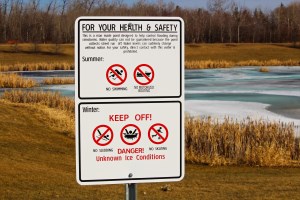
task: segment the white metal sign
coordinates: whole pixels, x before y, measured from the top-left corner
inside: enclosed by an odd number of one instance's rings
[[[79,106],[79,124],[80,128],[79,133],[80,140],[79,159],[79,164],[81,171],[79,177],[80,182],[87,183],[97,181],[117,181],[136,182],[140,180],[168,178],[173,179],[177,179],[182,177],[182,170],[183,164],[181,158],[183,153],[180,147],[182,142],[181,119],[180,113],[182,108],[180,102],[129,102],[127,103],[81,103]],[[85,112],[91,108],[99,112]]]
[[[136,18],[126,19],[114,18],[110,19],[100,18],[80,18],[76,23],[78,28],[76,32],[77,37],[76,39],[78,51],[77,59],[78,65],[78,94],[80,99],[131,98],[153,98],[180,97],[182,94],[181,86],[183,45],[182,47],[182,21],[177,18],[167,19],[156,18],[150,19]]]
[[[75,23],[75,60],[76,66],[75,70],[76,136],[76,175],[78,183],[84,185],[178,181],[184,177],[184,114],[183,103],[184,99],[183,54],[184,48],[183,33],[183,21],[179,18],[119,17],[79,17]]]

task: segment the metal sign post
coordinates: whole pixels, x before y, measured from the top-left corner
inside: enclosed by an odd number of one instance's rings
[[[137,184],[133,183],[131,184],[126,184],[126,200],[136,200],[137,198],[137,194],[136,192],[137,188]]]

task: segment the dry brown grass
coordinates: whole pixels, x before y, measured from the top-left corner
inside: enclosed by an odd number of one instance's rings
[[[262,61],[256,60],[252,60],[240,61],[236,62],[223,60],[218,60],[194,61],[185,61],[185,68],[188,69],[205,69],[224,68],[228,68],[246,66],[298,66],[300,65],[300,61],[290,60],[281,61],[274,59],[270,60],[266,60]]]
[[[73,84],[75,83],[75,79],[73,78],[66,78],[54,77],[52,78],[47,78],[43,80],[43,84],[48,85],[66,84]]]
[[[124,185],[81,186],[77,184],[75,176],[76,171],[75,166],[75,140],[63,134],[60,129],[49,124],[53,117],[58,117],[62,113],[54,113],[49,116],[38,110],[45,106],[24,104],[12,103],[0,101],[0,156],[1,160],[0,169],[0,199],[105,199],[123,199],[125,195]],[[137,195],[140,200],[154,199],[156,200],[193,199],[287,199],[297,199],[300,195],[300,168],[285,167],[285,168],[234,166],[225,166],[211,167],[188,163],[185,167],[185,178],[179,182],[169,183],[171,191],[164,191],[161,189],[167,183],[156,183],[138,184]]]
[[[204,61],[185,61],[185,68],[188,69],[207,69],[222,68],[226,68],[233,67],[234,65],[234,63],[229,61],[221,60],[208,60]]]
[[[49,63],[59,63],[64,62],[73,63],[74,59],[74,44],[61,44],[57,46],[56,44],[38,44],[37,46],[33,44],[29,44],[23,43],[25,44],[18,44],[16,49],[16,45],[0,44],[0,65],[11,65],[21,63]]]
[[[290,44],[281,45],[275,44],[186,44],[185,53],[185,60],[186,58],[185,67],[188,69],[220,68],[224,68],[244,66],[300,66],[300,49],[290,47]]]
[[[239,122],[228,119],[221,123],[210,118],[195,118],[187,117],[185,127],[186,157],[187,161],[212,165],[229,165],[270,166],[291,166],[296,165],[300,166],[300,162],[299,139],[295,138],[293,126],[292,124],[285,124],[273,122],[255,121],[249,119]]]
[[[5,91],[1,98],[10,102],[17,103],[22,103],[37,104],[46,106],[50,108],[55,108],[61,110],[66,111],[74,116],[75,108],[74,100],[67,97],[62,96],[57,92],[54,93],[52,92],[32,91],[11,90],[13,91]]]
[[[185,44],[185,57],[186,61],[205,61],[209,60],[218,61],[225,61],[235,63],[240,63],[244,65],[258,65],[258,62],[263,64],[274,65],[292,65],[293,63],[300,64],[300,49],[296,48],[291,48],[292,44],[284,44],[286,45],[278,44],[262,44],[245,43],[241,44]]]
[[[261,72],[266,73],[270,71],[268,67],[262,67],[258,70]]]
[[[14,73],[12,73],[4,74],[0,73],[0,88],[31,88],[37,86],[37,82],[34,80],[26,78],[24,78]]]
[[[300,166],[300,139],[295,137],[293,124],[286,124],[275,122],[254,121],[249,118],[241,122],[227,119],[223,122],[214,121],[210,118],[198,118],[186,117],[185,126],[186,161],[196,163],[212,165],[237,165],[260,166]],[[53,126],[62,127],[68,134],[74,136],[74,122],[74,100],[66,97],[62,97],[59,93],[43,92],[10,91],[3,94],[2,99],[15,103],[27,103],[36,106],[36,110],[40,109],[50,117],[56,116],[53,120]],[[66,113],[64,116],[59,113],[62,111]]]
[[[74,64],[72,63],[67,62],[63,62],[45,63],[41,62],[39,63],[20,63],[4,65],[0,65],[0,71],[28,71],[45,70],[74,70]]]

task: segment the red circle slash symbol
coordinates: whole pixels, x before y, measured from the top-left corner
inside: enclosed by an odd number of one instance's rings
[[[125,126],[124,126],[121,131],[120,134],[121,139],[125,144],[129,145],[133,145],[137,143],[140,140],[141,136],[141,131],[139,127],[133,124],[129,124]]]
[[[168,130],[166,126],[160,123],[156,123],[151,126],[148,131],[148,137],[152,143],[157,144],[161,144],[165,142],[167,140],[168,136]]]
[[[153,81],[154,77],[154,71],[152,67],[150,65],[146,64],[141,64],[137,66],[134,71],[134,78],[137,83],[141,85],[147,85],[151,83]]]
[[[127,77],[127,72],[125,68],[122,65],[118,64],[114,64],[109,67],[106,72],[106,77],[108,82],[113,85],[118,86],[122,84],[126,81]]]
[[[113,132],[111,128],[109,126],[105,125],[100,125],[96,127],[93,132],[93,139],[96,144],[100,146],[105,146],[111,143],[113,139]]]

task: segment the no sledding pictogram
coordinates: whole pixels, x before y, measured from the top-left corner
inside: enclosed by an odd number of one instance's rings
[[[129,124],[125,126],[124,126],[120,133],[121,140],[126,144],[129,145],[133,145],[137,143],[140,140],[141,136],[141,131],[139,127],[133,124]]]
[[[122,84],[126,81],[127,77],[127,72],[125,68],[121,65],[119,64],[115,64],[113,65],[112,65],[107,69],[106,74],[107,81],[111,84],[115,86],[118,86]]]
[[[152,67],[150,65],[146,64],[141,64],[137,66],[134,71],[134,78],[137,83],[141,85],[147,85],[151,83],[153,81],[154,77],[154,71]]]
[[[100,146],[105,146],[111,143],[113,139],[113,132],[111,128],[109,126],[105,125],[100,125],[96,127],[93,132],[93,139],[96,144]]]
[[[148,131],[148,137],[152,143],[157,144],[161,144],[165,142],[167,140],[168,136],[168,130],[166,126],[160,123],[156,123],[151,126]]]

